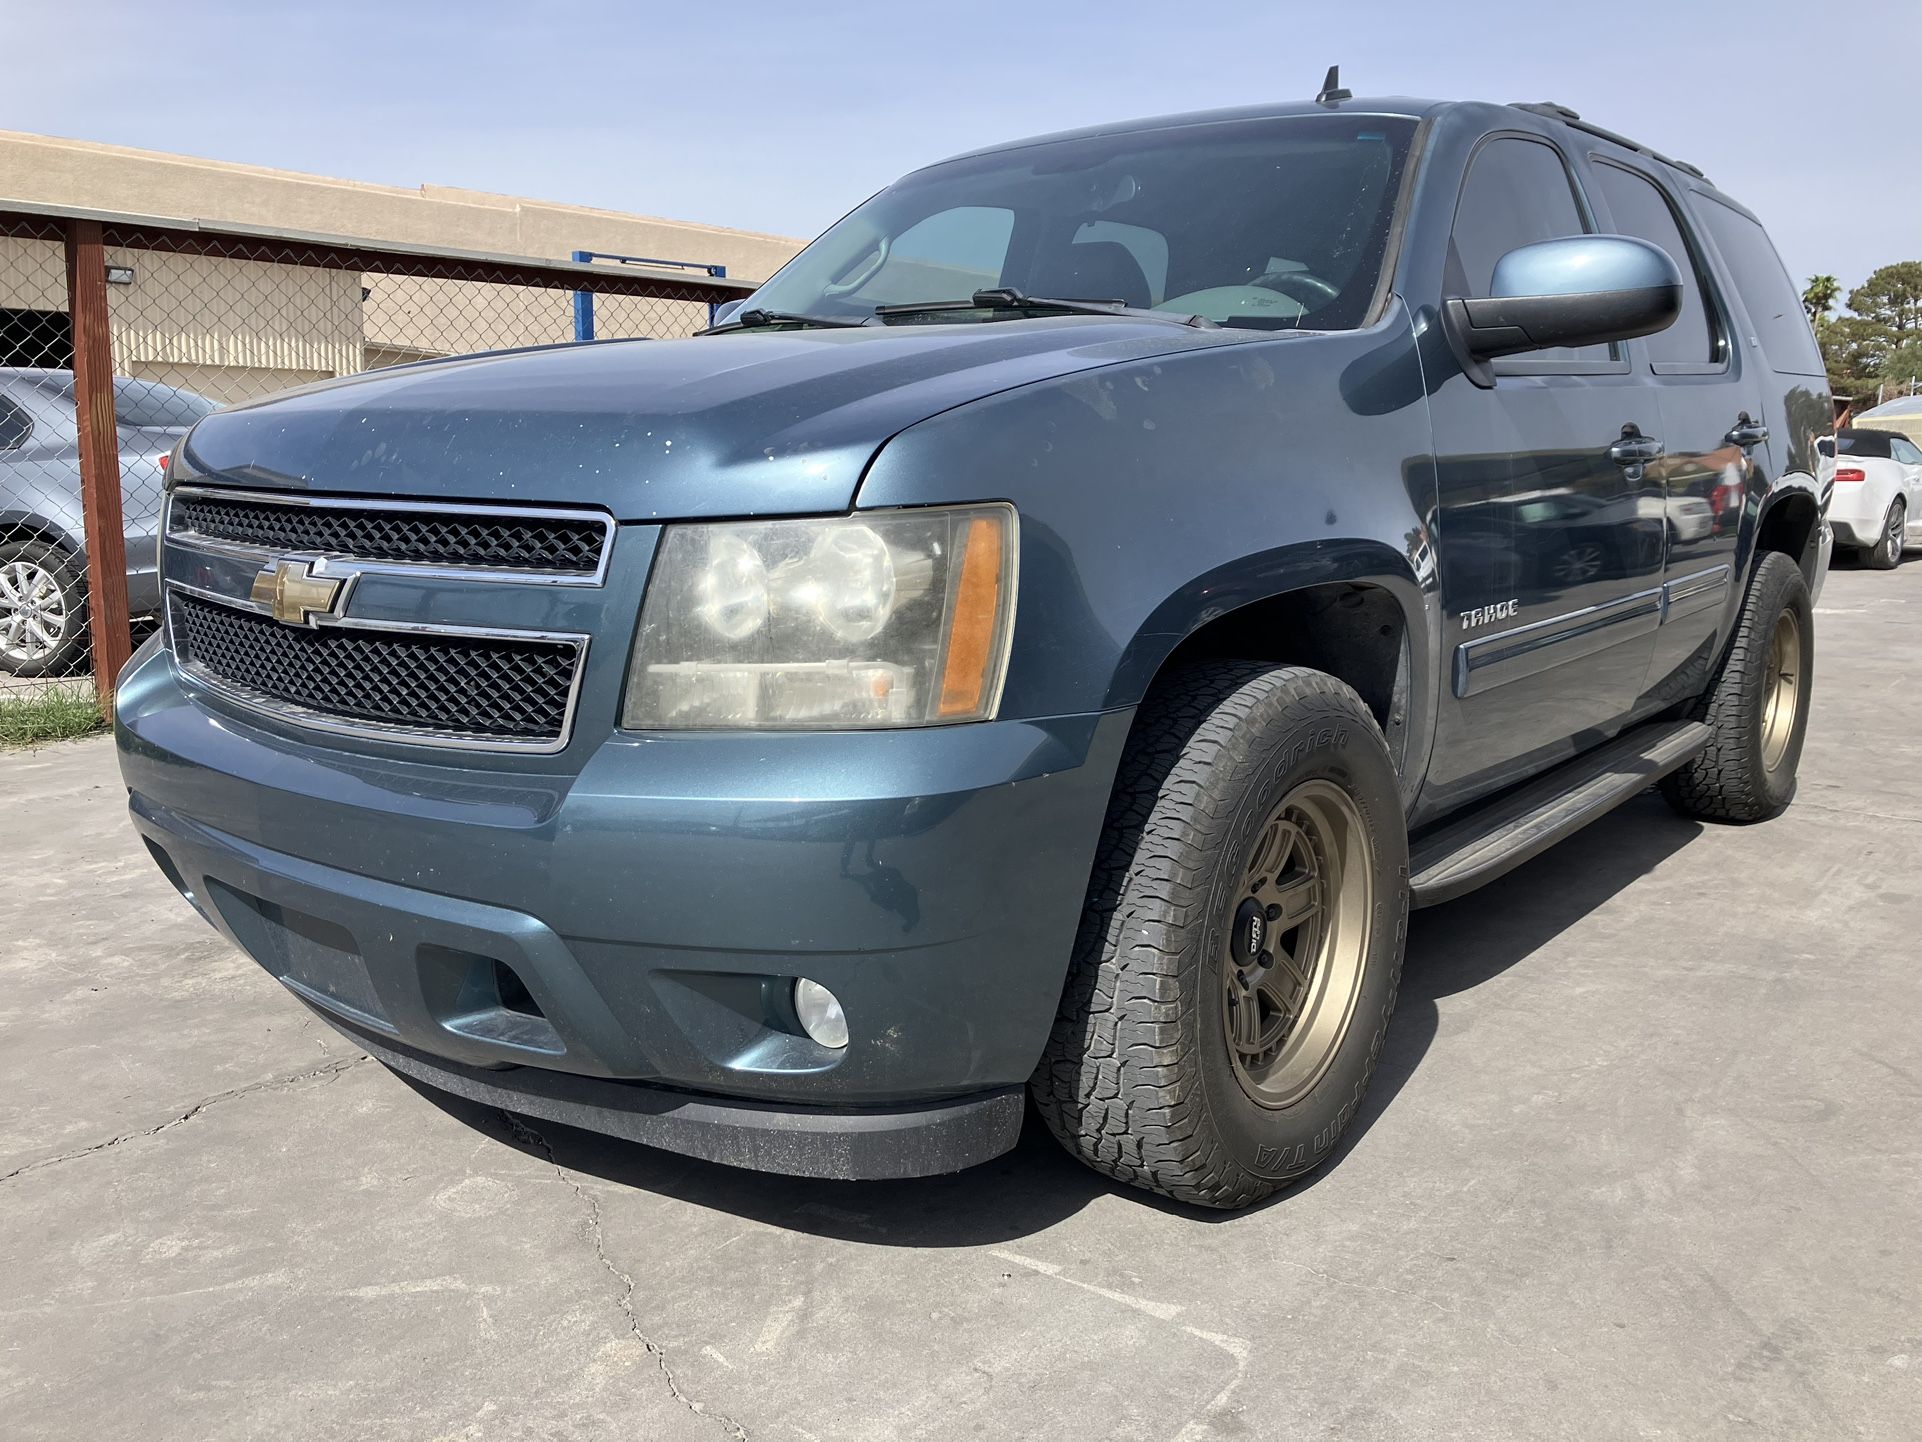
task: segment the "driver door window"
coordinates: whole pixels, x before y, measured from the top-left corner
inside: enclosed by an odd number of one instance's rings
[[[1509,251],[1528,244],[1592,232],[1564,159],[1546,142],[1503,135],[1485,144],[1476,154],[1463,185],[1454,222],[1449,261],[1451,292],[1474,298],[1488,297],[1496,263]],[[1612,369],[1615,349],[1607,344],[1542,350],[1495,362],[1497,371],[1565,370],[1574,362],[1582,370]]]
[[[1454,375],[1430,397],[1435,451],[1438,554],[1447,662],[1423,802],[1444,808],[1483,796],[1558,762],[1630,713],[1639,698],[1659,622],[1665,521],[1661,496],[1645,467],[1618,465],[1609,452],[1628,427],[1659,437],[1661,414],[1654,386],[1600,346],[1528,354],[1496,361],[1492,388]],[[1497,260],[1517,247],[1592,231],[1561,155],[1546,143],[1503,132],[1482,143],[1464,177],[1445,279],[1448,294],[1487,297]]]

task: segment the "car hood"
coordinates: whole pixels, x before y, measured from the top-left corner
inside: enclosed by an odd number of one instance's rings
[[[994,392],[1130,359],[1260,338],[1260,332],[1195,329],[1125,318],[1050,317],[981,323],[730,334],[674,341],[621,341],[488,354],[383,370],[323,383],[209,415],[190,434],[178,474],[271,489],[604,506],[622,520],[823,512],[848,508],[867,463],[886,439],[918,421]]]

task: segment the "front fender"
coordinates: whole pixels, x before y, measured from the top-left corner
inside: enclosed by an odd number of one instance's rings
[[[1433,649],[1421,641],[1428,629],[1425,592],[1408,556],[1372,540],[1350,539],[1333,542],[1304,542],[1251,554],[1189,580],[1160,604],[1123,649],[1112,681],[1111,700],[1114,705],[1136,705],[1171,654],[1191,635],[1243,608],[1311,587],[1338,582],[1374,586],[1391,594],[1400,610],[1406,635],[1411,639],[1409,689],[1413,700],[1433,684]]]
[[[1258,337],[1180,354],[1146,356],[988,396],[909,427],[884,446],[862,482],[856,505],[865,508],[995,499],[1012,501],[1021,515],[1020,597],[1001,715],[1028,718],[1126,708],[1139,702],[1161,661],[1205,620],[1276,593],[1334,580],[1384,585],[1401,603],[1414,646],[1410,696],[1432,697],[1438,626],[1428,519],[1436,499],[1428,413],[1409,315],[1397,300],[1379,323],[1362,331]]]

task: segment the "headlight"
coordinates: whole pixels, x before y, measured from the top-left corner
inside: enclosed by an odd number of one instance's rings
[[[998,702],[1012,625],[1016,571],[1016,516],[1011,506],[994,504],[867,513],[837,518],[669,526],[663,537],[643,608],[623,709],[623,725],[631,729],[702,728],[861,728],[930,725],[989,718]]]

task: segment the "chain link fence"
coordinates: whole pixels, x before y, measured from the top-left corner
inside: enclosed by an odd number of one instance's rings
[[[20,218],[0,234],[0,400],[0,706],[16,696],[40,698],[53,690],[91,694],[85,610],[84,546],[64,228],[58,221]]]
[[[321,379],[470,352],[594,339],[687,337],[708,325],[713,306],[752,289],[710,267],[664,268],[425,252],[405,246],[0,210],[0,706],[110,696],[113,672],[158,612],[157,539],[167,454],[188,426],[208,411]],[[88,422],[94,391],[111,388],[112,427]],[[125,575],[124,600],[104,566]],[[111,528],[121,544],[89,544]]]

